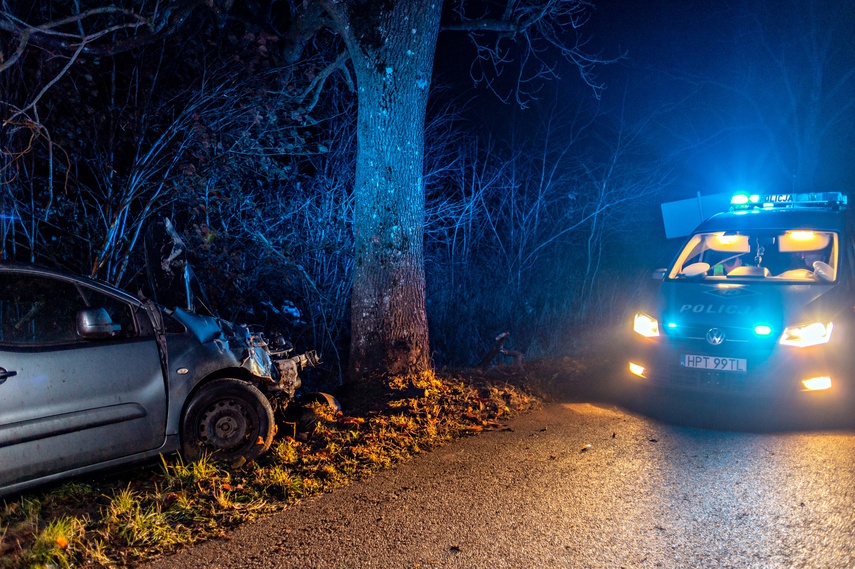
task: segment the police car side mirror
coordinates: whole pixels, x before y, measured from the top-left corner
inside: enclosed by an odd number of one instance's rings
[[[653,271],[651,276],[655,280],[663,280],[668,269],[664,268],[658,268]]]

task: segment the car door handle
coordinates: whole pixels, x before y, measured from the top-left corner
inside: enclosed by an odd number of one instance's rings
[[[3,368],[0,368],[0,384],[4,383],[8,378],[17,375],[17,371],[8,371]]]

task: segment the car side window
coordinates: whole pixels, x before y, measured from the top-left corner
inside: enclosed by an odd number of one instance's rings
[[[86,300],[86,305],[90,308],[101,308],[105,309],[111,318],[112,322],[121,326],[119,337],[127,338],[128,337],[137,336],[132,309],[127,303],[94,290],[86,288],[81,288]]]
[[[62,343],[78,340],[76,330],[76,313],[86,307],[84,300],[74,284],[66,281],[23,274],[0,274],[0,316],[2,316],[2,335],[0,339],[3,343],[26,344]]]
[[[77,334],[77,313],[86,308],[98,307],[106,309],[114,323],[121,324],[121,337],[136,334],[131,307],[125,303],[90,289],[85,289],[70,281],[29,274],[5,273],[0,276],[0,343],[26,345],[60,344],[84,342]]]

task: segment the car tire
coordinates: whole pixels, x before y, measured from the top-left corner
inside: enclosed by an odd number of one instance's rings
[[[181,424],[182,455],[186,461],[196,461],[207,453],[214,459],[223,462],[250,462],[265,453],[270,447],[276,428],[272,407],[266,397],[253,385],[236,379],[219,379],[203,385],[193,397],[186,409]]]

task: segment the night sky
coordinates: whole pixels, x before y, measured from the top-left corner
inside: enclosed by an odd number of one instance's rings
[[[851,107],[855,92],[855,79],[849,76],[855,68],[855,44],[849,32],[855,21],[855,7],[849,2],[765,2],[752,0],[627,2],[618,0],[598,0],[590,24],[592,45],[601,46],[606,55],[618,50],[626,54],[626,59],[603,69],[602,76],[608,87],[603,97],[605,105],[617,108],[625,99],[630,116],[637,119],[652,118],[662,159],[673,160],[679,169],[673,196],[681,197],[739,189],[790,189],[797,162],[793,133],[806,145],[807,108],[811,95],[809,82],[817,71],[823,74],[818,96],[821,107],[818,121],[826,126],[821,137],[818,167],[813,186],[818,189],[845,189],[855,181],[852,165],[853,140],[851,134],[855,116]],[[828,57],[820,63],[809,60],[806,45],[830,41]],[[779,144],[783,161],[771,157],[773,142]],[[793,98],[798,100],[795,124],[789,114]]]
[[[855,42],[848,30],[855,29],[855,7],[849,2],[766,2],[758,0],[687,1],[653,0],[648,1],[598,0],[587,25],[580,30],[589,51],[610,59],[623,54],[622,60],[599,68],[598,75],[606,87],[600,103],[604,112],[631,122],[646,121],[649,141],[662,161],[675,169],[674,185],[664,190],[663,200],[739,190],[764,191],[789,191],[794,187],[801,156],[812,147],[819,148],[815,175],[805,178],[811,189],[846,189],[854,183],[852,126],[855,121],[855,77],[847,76],[855,71]],[[506,129],[508,116],[516,117],[516,128],[534,120],[535,108],[523,111],[490,99],[482,90],[475,112],[493,133]],[[467,57],[450,61],[448,44],[459,46],[459,41],[443,37],[437,65],[441,80],[451,77],[464,86]],[[570,105],[574,97],[592,97],[582,84],[575,69],[567,67],[558,81],[544,89],[544,97],[558,90]],[[819,63],[811,61],[804,45],[830,41],[829,54]],[[809,100],[818,96],[818,136],[811,137],[807,131]],[[814,71],[822,73],[820,92],[811,92]]]

